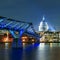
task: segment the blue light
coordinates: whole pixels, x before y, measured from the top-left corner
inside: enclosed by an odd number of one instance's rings
[[[25,33],[29,27],[31,27],[31,24],[27,22],[15,21],[14,20],[10,20],[6,18],[5,19],[2,19],[0,20],[0,26],[1,28],[5,29],[6,27],[10,32],[11,33],[14,39],[18,39],[18,40],[14,40],[15,42],[12,43],[16,45],[15,47],[17,46],[17,47],[22,47],[22,40],[21,40],[21,37],[22,37],[23,33]],[[39,36],[35,34],[35,32],[32,33],[30,30],[29,34],[35,37]],[[19,36],[15,34],[15,31],[18,30],[19,33]],[[36,44],[34,46],[38,46],[38,44]],[[43,20],[45,19],[43,18]],[[14,31],[12,31],[13,29]],[[4,21],[2,22],[2,21]],[[16,42],[16,41],[18,41]],[[9,21],[8,20],[9,20]],[[20,24],[21,23],[21,24]],[[15,29],[15,30],[14,29]],[[33,30],[33,29],[32,29]],[[18,36],[18,37],[17,36]]]
[[[55,31],[55,28],[53,26],[49,25],[49,31]]]
[[[24,29],[21,29],[19,32],[20,38],[24,32]]]
[[[1,28],[4,28],[5,23],[1,23]]]
[[[11,29],[11,25],[8,25],[7,28],[10,29]]]
[[[9,30],[9,31],[12,35],[15,39],[16,37],[14,33],[14,31]]]
[[[16,30],[17,30],[17,27],[13,28]]]
[[[12,23],[13,22],[9,22],[7,25],[6,23],[4,27],[6,27]]]
[[[38,47],[40,43],[36,43],[35,42],[34,47]]]
[[[0,19],[0,22],[4,21],[2,20],[4,19]]]

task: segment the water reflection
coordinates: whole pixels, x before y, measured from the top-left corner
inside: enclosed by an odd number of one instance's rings
[[[22,60],[23,56],[23,49],[12,49],[11,52],[10,56],[10,60]]]
[[[4,54],[4,60],[9,60],[9,53],[6,47]]]
[[[8,49],[9,43],[5,43],[5,49]]]
[[[0,49],[0,60],[4,60],[2,59],[7,60],[55,60],[59,59],[60,60],[60,43],[47,43],[33,44],[27,44],[23,43],[23,48],[12,48],[10,47],[9,49],[10,44],[9,43],[5,43],[4,45],[5,49]],[[1,45],[0,48],[2,45],[1,43]],[[3,57],[4,57],[4,58],[3,59]]]
[[[50,47],[53,47],[52,43],[50,43]]]
[[[43,49],[47,47],[53,48],[54,47],[60,47],[60,43],[39,43],[41,44],[37,43],[33,43],[31,44],[25,43],[24,42],[22,47],[24,48],[31,47],[36,47],[42,50]],[[12,47],[12,44],[10,43],[1,43],[0,46],[0,48],[3,48],[8,49]]]
[[[49,45],[51,48],[54,47],[60,47],[60,43],[50,43]]]
[[[45,60],[45,43],[40,43],[37,48],[34,54],[35,56],[35,60]]]
[[[45,43],[40,43],[38,48],[40,49],[44,49],[45,45]]]

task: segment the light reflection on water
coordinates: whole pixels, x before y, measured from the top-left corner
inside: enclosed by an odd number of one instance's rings
[[[28,46],[35,47],[36,47],[40,49],[43,49],[47,47],[51,48],[56,47],[60,47],[60,43],[44,43],[36,44],[32,43],[32,44],[23,43],[23,48],[30,47]],[[0,48],[9,49],[12,47],[12,43],[0,43]]]
[[[10,43],[2,43],[4,44],[0,44],[0,53],[0,60],[3,60],[3,56],[4,58],[4,60],[56,60],[59,59],[60,60],[60,43],[46,43],[34,44],[35,43],[31,44],[27,44],[23,43],[23,48],[11,48],[12,44]],[[1,49],[1,48],[5,48],[3,49]]]
[[[4,60],[9,60],[9,53],[7,49],[7,46],[5,49],[4,56]]]
[[[9,43],[5,43],[5,49],[8,49]]]
[[[60,43],[44,43],[36,44],[32,43],[32,44],[23,43],[22,45],[24,45],[21,47],[25,48],[30,46],[31,47],[37,47],[37,48],[42,50],[47,47],[53,48],[54,47],[60,47]],[[0,48],[10,49],[12,47],[12,43],[2,43],[1,45],[0,43]]]
[[[45,45],[45,43],[40,43],[38,47],[38,48],[43,49],[44,49]]]

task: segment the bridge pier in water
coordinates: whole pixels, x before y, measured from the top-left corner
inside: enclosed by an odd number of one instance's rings
[[[15,35],[14,31],[10,31],[14,38],[12,43],[12,47],[15,48],[22,48],[22,39],[21,39],[23,32],[23,30],[20,30],[19,32],[19,36],[18,39]],[[12,32],[13,32],[13,33],[12,34]]]
[[[12,48],[22,48],[22,40],[21,40],[18,38],[14,38],[13,42],[12,43]]]

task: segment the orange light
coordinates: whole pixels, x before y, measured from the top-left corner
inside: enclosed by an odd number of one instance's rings
[[[34,42],[34,39],[32,39],[32,42]]]
[[[8,39],[7,38],[3,38],[3,42],[8,42]]]
[[[25,42],[25,39],[23,39],[23,42]]]
[[[22,39],[27,39],[26,35],[25,37],[22,37]]]

